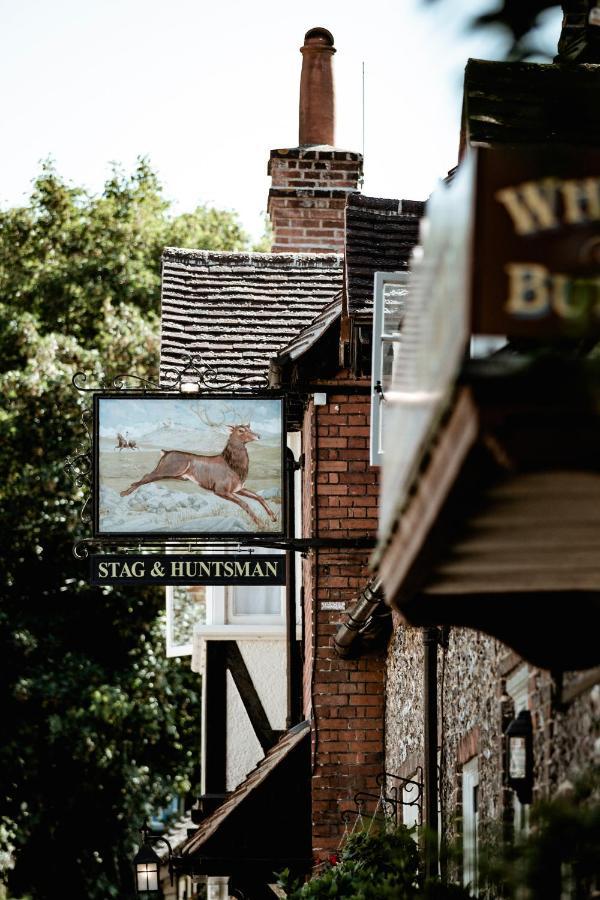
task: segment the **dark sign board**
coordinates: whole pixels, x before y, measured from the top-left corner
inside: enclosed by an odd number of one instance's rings
[[[286,580],[286,559],[284,555],[248,554],[154,554],[97,554],[91,556],[91,569],[90,584],[95,585],[155,584],[174,586],[209,585],[239,585],[256,587],[284,585]]]
[[[172,540],[236,538],[283,536],[285,508],[285,423],[282,397],[270,395],[209,395],[121,394],[94,395],[94,471],[93,520],[95,537],[143,541]]]
[[[600,149],[557,145],[529,146],[521,148],[477,149],[476,210],[472,251],[473,281],[472,311],[473,333],[539,340],[600,335]]]

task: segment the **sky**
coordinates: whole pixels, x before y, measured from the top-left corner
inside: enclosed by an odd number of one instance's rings
[[[98,193],[114,160],[131,172],[139,155],[148,156],[177,212],[190,210],[200,203],[237,210],[246,229],[257,238],[261,233],[269,182],[266,172],[270,149],[298,145],[298,101],[303,35],[311,27],[324,26],[334,34],[337,113],[336,145],[342,149],[363,151],[363,63],[365,72],[364,191],[367,195],[423,200],[456,162],[463,72],[467,57],[501,58],[508,40],[501,32],[475,34],[467,30],[469,15],[495,7],[495,0],[360,0],[304,0],[292,4],[263,0],[115,0],[0,0],[0,78],[4,88],[2,103],[3,139],[0,143],[0,207],[24,203],[41,160],[52,157],[61,176]],[[559,36],[559,14],[547,14],[539,38],[552,51]]]
[[[259,431],[270,436],[281,434],[281,401],[261,398],[234,400],[229,399],[224,403],[217,399],[199,401],[193,398],[181,399],[166,399],[100,398],[99,428],[102,436],[114,438],[117,432],[128,432],[130,437],[138,438],[157,429],[164,428],[166,422],[176,432],[178,426],[194,431],[211,429],[210,422],[214,423],[214,432],[220,434],[228,434],[227,424],[250,424]],[[195,412],[205,406],[206,417],[199,419]]]

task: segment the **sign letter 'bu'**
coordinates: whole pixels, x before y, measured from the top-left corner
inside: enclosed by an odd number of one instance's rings
[[[285,433],[282,398],[267,396],[218,396],[186,397],[102,395],[94,397],[94,536],[99,537],[127,537],[155,539],[218,538],[252,535],[283,535]]]

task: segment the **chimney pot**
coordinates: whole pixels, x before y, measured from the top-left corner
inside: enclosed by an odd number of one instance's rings
[[[335,51],[333,35],[326,28],[316,27],[306,32],[303,46],[301,51],[303,58],[300,91],[299,130],[299,146],[325,145],[334,146],[335,118],[332,62]]]

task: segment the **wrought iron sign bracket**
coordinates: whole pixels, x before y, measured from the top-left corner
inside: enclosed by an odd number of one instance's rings
[[[234,380],[219,371],[216,367],[197,356],[189,356],[184,359],[180,368],[167,369],[159,383],[133,373],[121,373],[112,378],[99,377],[96,382],[84,372],[76,372],[72,379],[72,385],[80,395],[105,396],[117,394],[126,398],[163,395],[165,399],[194,395],[200,397],[204,394],[234,390],[237,394],[249,399],[266,391],[269,379],[262,375],[244,375]],[[92,431],[93,423],[93,411],[86,407],[80,416],[86,440],[64,461],[64,470],[77,489],[81,500],[80,521],[90,527],[93,523],[94,464]],[[79,559],[88,558],[91,548],[141,551],[141,542],[122,540],[113,535],[109,539],[96,535],[76,542],[73,548],[74,556]],[[144,550],[152,545],[157,549],[173,543],[179,551],[190,542],[183,534],[182,539],[161,541],[159,537],[148,544],[144,539]],[[220,547],[229,549],[236,544],[226,536],[222,541],[212,539],[209,546],[214,550]],[[195,540],[190,545],[190,551],[202,549],[203,542]],[[135,441],[129,442],[124,438],[123,448],[135,448]]]
[[[313,550],[369,550],[374,548],[376,543],[374,538],[272,538],[274,539],[249,537],[243,541],[195,541],[191,542],[187,540],[150,543],[146,542],[121,540],[117,539],[89,538],[82,539],[74,544],[73,553],[76,559],[86,559],[93,550],[109,553],[126,553],[159,552],[198,553],[202,551],[242,553],[252,553],[256,547],[301,553],[305,554]]]
[[[385,816],[389,807],[396,822],[398,817],[398,808],[403,807],[417,807],[420,826],[423,821],[423,791],[424,785],[422,767],[417,767],[415,777],[411,779],[383,771],[376,776],[376,782],[380,789],[379,793],[364,791],[357,792],[354,796],[355,811],[346,809],[341,811],[342,821],[347,827],[351,815],[360,816],[367,815],[365,805],[370,801],[376,802],[375,814],[380,806]],[[398,783],[388,787],[386,782],[390,779]],[[405,794],[410,795],[410,799],[405,799]]]

